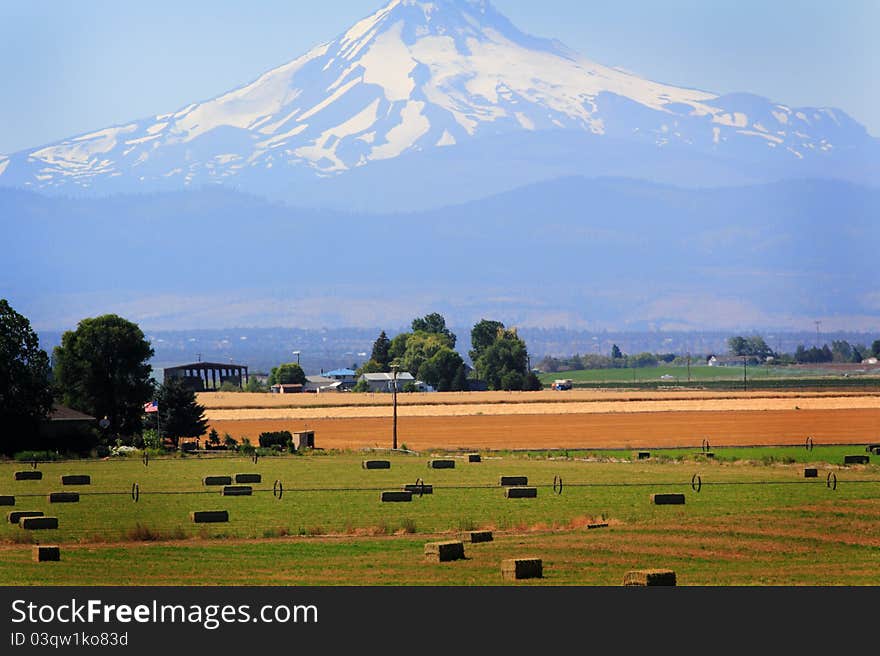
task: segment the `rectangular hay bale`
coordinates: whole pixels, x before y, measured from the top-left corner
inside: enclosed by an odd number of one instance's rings
[[[471,463],[477,463],[481,462],[481,455],[479,454],[473,453],[475,454],[468,454],[468,462]]]
[[[43,472],[38,470],[25,470],[23,471],[16,471],[14,474],[14,478],[16,481],[33,480],[42,480]]]
[[[62,475],[61,478],[62,485],[91,485],[91,479],[89,475]]]
[[[844,455],[844,464],[869,464],[870,460],[870,456],[864,455],[858,454],[860,455]]]
[[[60,561],[60,546],[40,545],[35,545],[32,553],[34,562],[56,562]]]
[[[543,578],[543,567],[542,560],[538,558],[519,558],[515,559],[508,559],[502,560],[501,567],[501,571],[503,579],[516,580],[538,578]]]
[[[212,476],[207,476],[203,478],[203,485],[208,486],[217,486],[232,485],[232,476],[214,475]]]
[[[500,476],[500,486],[528,486],[528,480],[527,476]]]
[[[681,505],[685,504],[685,495],[680,493],[664,493],[660,494],[651,494],[651,500],[654,505]]]
[[[490,542],[494,540],[492,531],[468,531],[469,541],[472,543],[481,543]]]
[[[36,516],[38,517],[22,517],[20,520],[19,525],[22,529],[31,530],[35,530],[58,529],[58,517]]]
[[[412,502],[413,493],[409,491],[403,490],[401,491],[382,491],[380,498],[381,502]]]
[[[251,496],[253,492],[253,488],[250,486],[243,486],[245,485],[237,486],[229,485],[223,487],[222,492],[222,496]]]
[[[7,514],[7,518],[10,523],[15,524],[19,524],[21,519],[27,517],[40,517],[44,516],[44,511],[14,511]]]
[[[407,484],[402,486],[404,490],[410,492],[415,495],[421,494],[426,495],[433,494],[433,485],[429,484]]]
[[[536,487],[513,486],[505,488],[505,498],[511,499],[530,498],[536,498],[538,492]]]
[[[0,497],[0,506],[15,506],[15,497],[10,495],[4,495]]]
[[[230,521],[228,511],[224,510],[214,510],[212,511],[195,511],[190,513],[191,520],[195,523],[221,523]]]
[[[818,469],[816,468],[805,468],[804,471],[804,477],[807,478],[817,478],[818,476]]]
[[[428,467],[432,469],[451,469],[455,468],[455,460],[449,459],[435,459],[428,462]]]
[[[433,542],[424,544],[424,553],[426,560],[433,562],[447,562],[466,558],[465,557],[463,541],[444,541],[440,542]]]
[[[80,497],[79,493],[73,492],[57,492],[48,494],[48,499],[49,503],[75,503],[80,501]]]
[[[391,462],[387,460],[363,460],[362,467],[369,470],[380,469],[391,469]]]
[[[639,586],[676,586],[676,576],[674,570],[661,569],[632,570],[625,574],[623,585],[628,587]]]
[[[245,484],[262,483],[261,474],[255,473],[236,473],[235,476],[235,483],[240,484]]]

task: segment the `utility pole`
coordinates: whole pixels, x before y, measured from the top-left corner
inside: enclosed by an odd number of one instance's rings
[[[398,446],[397,435],[397,377],[399,366],[397,363],[393,363],[389,365],[392,370],[392,387],[393,409],[393,450],[397,450]]]
[[[691,355],[688,351],[687,358],[687,379],[690,384],[691,381]]]
[[[818,348],[820,348],[820,326],[822,322],[822,321],[818,320],[814,321],[816,328],[817,339],[816,346]]]
[[[747,391],[747,356],[743,356],[743,363],[744,371],[743,386],[744,391]]]

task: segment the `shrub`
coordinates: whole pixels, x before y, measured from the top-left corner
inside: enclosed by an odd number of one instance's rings
[[[50,461],[61,460],[62,456],[57,453],[48,451],[22,451],[14,454],[14,460],[25,462],[36,460],[41,461]]]
[[[258,439],[260,447],[266,448],[279,447],[286,450],[292,442],[292,435],[289,431],[283,430],[285,431],[265,432],[261,433]]]
[[[255,448],[251,443],[249,437],[243,436],[240,443],[238,450],[245,454],[254,454]]]

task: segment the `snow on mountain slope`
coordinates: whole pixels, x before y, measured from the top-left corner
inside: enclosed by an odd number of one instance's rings
[[[62,191],[195,186],[215,182],[240,183],[255,176],[271,177],[282,185],[297,176],[328,177],[411,153],[451,147],[469,140],[508,133],[571,130],[637,141],[659,148],[674,145],[724,157],[774,157],[793,161],[826,157],[873,140],[859,124],[837,109],[790,108],[749,94],[722,95],[661,84],[589,61],[557,42],[528,36],[511,24],[486,0],[394,0],[338,37],[245,86],[208,101],[190,105],[175,112],[106,129],[0,159],[0,184]]]

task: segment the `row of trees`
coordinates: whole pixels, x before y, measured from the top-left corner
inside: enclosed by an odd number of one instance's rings
[[[756,335],[747,337],[737,336],[728,338],[728,348],[731,355],[740,356],[749,356],[764,361],[771,357],[780,364],[791,363],[859,363],[870,357],[880,357],[880,340],[875,340],[870,348],[862,344],[854,345],[845,340],[835,340],[829,345],[808,347],[804,345],[798,345],[794,354],[790,354],[774,352],[766,343],[762,337]]]
[[[141,435],[145,427],[145,404],[157,400],[158,416],[150,417],[147,428],[155,421],[161,438],[168,438],[176,445],[180,437],[199,437],[207,427],[203,407],[196,402],[195,393],[180,380],[171,379],[159,387],[151,378],[152,369],[149,363],[153,350],[140,328],[135,324],[113,314],[81,320],[75,330],[64,332],[60,345],[54,349],[51,363],[47,353],[39,348],[39,341],[27,318],[17,313],[4,298],[0,303],[0,421],[6,438],[0,444],[0,451],[11,453],[24,449],[36,449],[46,446],[41,427],[56,402],[100,419],[101,430],[83,438],[83,445],[90,447],[110,444],[117,439]]]
[[[517,336],[516,329],[507,329],[502,322],[483,319],[475,325],[471,332],[471,349],[468,354],[473,364],[472,373],[462,357],[455,349],[457,337],[447,326],[444,317],[437,312],[412,320],[410,332],[400,333],[390,340],[383,330],[374,343],[370,359],[358,369],[357,374],[390,372],[392,363],[440,391],[465,391],[471,388],[469,380],[474,378],[485,381],[491,390],[529,390],[542,388],[540,382],[529,370],[529,358],[525,342]],[[365,389],[356,387],[356,392]]]

